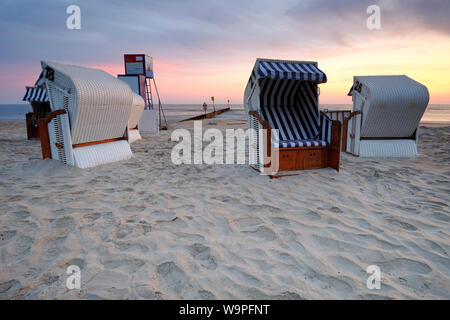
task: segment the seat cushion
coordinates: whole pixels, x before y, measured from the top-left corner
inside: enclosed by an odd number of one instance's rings
[[[298,147],[307,147],[322,146],[326,146],[328,145],[327,141],[323,140],[281,140],[277,143],[276,143],[272,141],[272,147],[275,148],[279,148]]]

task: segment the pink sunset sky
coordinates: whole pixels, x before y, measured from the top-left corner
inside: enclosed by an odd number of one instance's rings
[[[317,61],[320,69],[327,74],[328,82],[321,85],[321,103],[352,103],[347,94],[354,75],[405,74],[426,85],[430,91],[431,103],[450,103],[450,21],[450,0],[406,0],[362,1],[353,0],[277,1],[194,1],[54,1],[4,1],[0,17],[2,47],[0,66],[0,103],[21,103],[25,85],[33,85],[40,72],[40,59],[100,68],[114,75],[124,74],[123,53],[144,53],[153,56],[155,75],[163,103],[201,103],[213,95],[218,103],[225,103],[227,99],[236,104],[242,104],[243,92],[255,60],[259,57]],[[66,29],[66,7],[73,3],[81,8],[81,30]],[[381,30],[369,30],[366,26],[367,6],[377,4],[381,10]]]

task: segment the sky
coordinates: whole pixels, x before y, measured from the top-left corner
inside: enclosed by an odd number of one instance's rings
[[[325,104],[352,103],[347,94],[355,75],[405,74],[426,85],[430,92],[430,103],[450,103],[450,0],[221,0],[156,0],[92,0],[88,1],[62,0],[0,0],[0,104],[20,103],[27,85],[33,85],[41,70],[40,61],[45,60],[100,68],[114,75],[124,74],[123,53],[144,53],[153,57],[156,83],[163,103],[202,103],[213,95],[219,105],[229,99],[236,104],[242,104],[244,90],[256,58],[270,58],[317,61],[320,69],[327,74],[328,82],[321,85],[320,103]],[[68,30],[66,7],[77,4],[81,11],[81,30]],[[366,22],[371,15],[366,12],[369,5],[378,5],[380,9],[380,29],[368,30]]]

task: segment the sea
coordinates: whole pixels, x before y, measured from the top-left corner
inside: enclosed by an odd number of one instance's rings
[[[163,107],[164,114],[168,120],[181,120],[205,113],[201,104],[165,104]],[[450,126],[450,105],[446,104],[431,104],[428,107],[420,123],[426,125]],[[32,111],[32,110],[29,104],[0,104],[0,121],[20,121],[25,120],[25,114]],[[236,104],[232,104],[229,111],[221,114],[214,118],[231,119],[246,119],[243,105]],[[327,104],[325,105],[321,105],[321,109],[336,110],[352,110],[352,104]],[[217,104],[215,107],[216,110],[228,107],[228,105]],[[208,106],[207,112],[213,111],[213,106]]]

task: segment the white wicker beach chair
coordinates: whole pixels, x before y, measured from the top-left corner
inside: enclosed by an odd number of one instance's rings
[[[126,83],[101,70],[71,65],[42,61],[41,63],[44,73],[52,114],[39,124],[43,157],[59,160],[69,165],[85,168],[130,158],[132,154],[128,140],[128,128],[133,102],[133,93]]]
[[[144,110],[145,106],[145,102],[143,98],[137,94],[133,92],[133,101],[132,108],[129,121],[128,124],[129,131],[128,132],[128,140],[131,144],[133,142],[141,139],[141,136],[139,130],[138,124]]]
[[[250,130],[249,138],[251,147],[249,156],[250,164],[253,168],[263,173],[271,175],[280,171],[290,171],[328,167],[339,170],[340,148],[340,122],[331,120],[319,110],[318,89],[318,84],[326,82],[326,75],[317,66],[317,62],[305,61],[293,61],[266,59],[257,59],[248,82],[244,96],[244,103],[248,119]]]
[[[395,75],[393,76],[355,76],[353,85],[349,93],[353,100],[353,112],[344,120],[344,141],[342,149],[347,152],[356,156],[367,157],[414,157],[418,155],[417,149],[419,124],[428,104],[429,96],[427,88],[418,82],[404,75]]]

